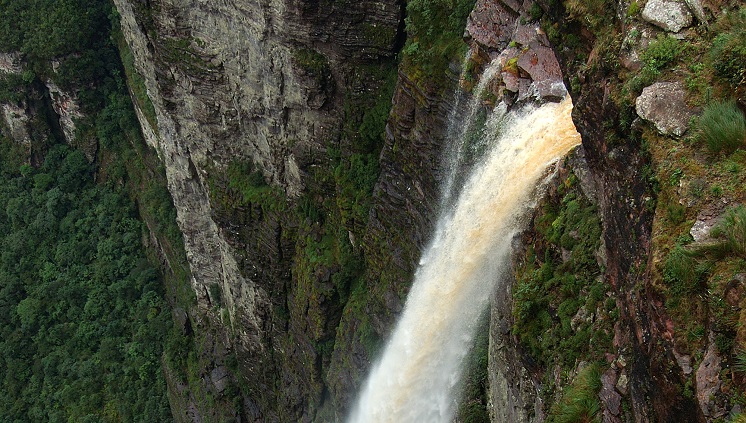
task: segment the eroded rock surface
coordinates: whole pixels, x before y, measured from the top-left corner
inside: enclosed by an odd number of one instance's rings
[[[32,141],[30,123],[31,118],[25,107],[13,104],[1,104],[0,107],[4,121],[8,131],[8,134],[12,140],[19,144],[30,146]]]
[[[662,28],[667,31],[674,32],[678,32],[692,24],[693,18],[691,13],[688,8],[687,3],[682,0],[649,0],[646,4],[642,12],[642,17],[647,21]]]
[[[682,83],[678,82],[658,82],[643,89],[642,94],[636,99],[636,109],[638,116],[654,124],[659,131],[664,134],[669,134],[680,136],[684,134],[688,128],[689,122],[694,115],[693,111],[685,104],[685,90]]]

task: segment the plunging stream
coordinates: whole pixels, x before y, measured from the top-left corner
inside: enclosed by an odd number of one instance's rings
[[[501,289],[502,273],[508,270],[511,240],[520,229],[521,219],[535,201],[550,170],[580,140],[570,116],[572,105],[569,97],[559,103],[549,103],[509,113],[492,112],[480,133],[487,150],[483,159],[476,164],[453,200],[445,203],[430,245],[422,257],[402,315],[378,362],[372,369],[349,419],[351,423],[385,422],[390,423],[450,423],[458,402],[458,387],[463,360],[472,345],[476,325],[494,290]],[[469,108],[470,117],[464,121],[463,131],[449,131],[459,134],[459,144],[472,128],[475,113]],[[457,179],[451,174],[445,184],[453,184]],[[444,195],[449,196],[452,188],[447,186]],[[456,148],[452,154],[461,154],[461,148]],[[460,158],[456,157],[451,162],[458,163]]]

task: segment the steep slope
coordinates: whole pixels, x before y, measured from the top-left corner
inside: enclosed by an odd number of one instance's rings
[[[459,421],[535,421],[714,421],[735,416],[743,406],[743,286],[746,269],[742,245],[744,163],[742,134],[719,127],[719,114],[737,123],[743,119],[744,10],[740,2],[649,1],[644,4],[610,1],[464,1],[356,2],[115,0],[114,35],[146,148],[134,125],[117,64],[105,60],[81,82],[65,83],[63,75],[91,62],[74,49],[32,58],[29,47],[12,40],[0,58],[3,133],[16,144],[3,143],[3,154],[40,167],[53,139],[74,145],[95,165],[97,178],[128,188],[151,232],[149,242],[166,272],[166,289],[177,325],[167,337],[163,364],[176,421],[343,421],[364,376],[398,316],[435,217],[448,164],[440,158],[450,147],[449,116],[454,108],[465,107],[485,67],[496,62],[500,70],[478,99],[476,111],[481,116],[501,101],[508,109],[529,101],[557,101],[569,90],[575,104],[574,120],[584,145],[568,158],[516,245],[512,290],[495,293],[489,324],[470,362]],[[173,217],[164,178],[175,207],[179,230],[170,226]],[[477,145],[464,165],[478,159]],[[45,47],[42,35],[29,39]]]

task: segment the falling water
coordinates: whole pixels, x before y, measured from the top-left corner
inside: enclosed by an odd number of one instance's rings
[[[448,145],[445,157],[446,178],[442,187],[442,207],[449,207],[454,193],[454,185],[458,178],[463,160],[465,145],[470,131],[476,131],[481,128],[475,128],[478,124],[476,117],[482,105],[482,95],[489,84],[502,67],[498,60],[492,60],[480,77],[479,82],[473,90],[468,103],[465,115],[460,115],[462,101],[466,96],[459,85],[456,89],[456,103],[448,117],[447,139],[454,141]],[[464,68],[461,75],[467,75],[466,66],[469,60],[464,60]]]
[[[372,370],[350,418],[351,423],[375,422],[388,423],[450,422],[457,404],[457,392],[462,362],[470,347],[478,320],[508,265],[511,239],[520,229],[520,219],[531,205],[550,167],[581,141],[570,117],[572,105],[569,97],[560,103],[549,103],[501,117],[495,112],[487,121],[483,135],[494,141],[494,145],[481,163],[475,166],[453,206],[440,218],[432,242],[421,261],[403,313],[378,363]]]

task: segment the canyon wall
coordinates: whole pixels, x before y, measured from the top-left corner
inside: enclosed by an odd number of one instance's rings
[[[187,309],[199,354],[197,378],[171,382],[182,387],[183,407],[175,407],[179,422],[232,418],[242,421],[341,421],[368,367],[401,311],[412,275],[436,215],[444,172],[441,154],[451,141],[446,137],[449,113],[473,89],[486,65],[497,60],[501,70],[482,98],[485,110],[500,102],[514,108],[531,101],[556,101],[569,91],[575,103],[574,119],[584,144],[563,166],[516,248],[516,279],[511,292],[496,292],[490,321],[489,386],[482,394],[494,421],[540,421],[558,416],[558,406],[590,369],[599,371],[596,416],[606,421],[669,421],[685,414],[693,421],[711,421],[732,412],[722,386],[738,387],[742,381],[730,373],[730,386],[717,377],[728,352],[713,350],[716,336],[734,336],[703,315],[705,336],[685,344],[666,310],[662,263],[673,242],[655,241],[655,234],[687,228],[667,226],[658,181],[673,172],[649,143],[679,143],[681,133],[659,133],[633,101],[657,80],[685,78],[673,71],[682,55],[662,66],[652,65],[648,47],[680,38],[696,43],[712,37],[703,24],[715,21],[727,5],[674,2],[608,2],[477,1],[469,17],[460,50],[437,72],[411,59],[413,40],[405,47],[405,4],[391,1],[261,1],[115,0],[123,33],[148,100],[135,100],[142,130],[164,164],[188,258],[196,305]],[[527,291],[539,276],[562,303]],[[684,211],[691,219],[718,199],[701,197]],[[656,8],[682,10],[679,23],[657,17]],[[521,337],[516,328],[537,331],[534,342]],[[654,66],[655,76],[643,80],[634,74]],[[684,104],[684,114],[690,118],[697,110]],[[212,404],[194,391],[208,391]]]

